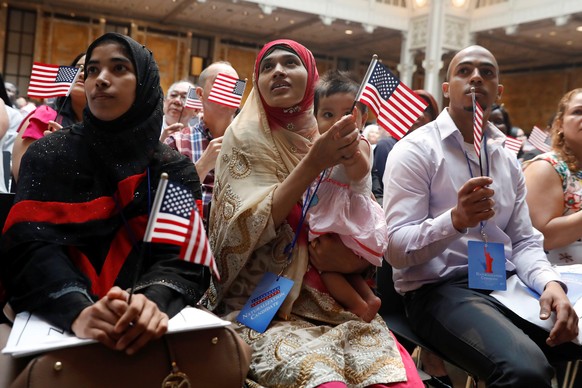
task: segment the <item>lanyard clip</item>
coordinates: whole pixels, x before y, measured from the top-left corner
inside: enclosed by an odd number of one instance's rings
[[[486,232],[485,234],[484,227],[485,226],[482,222],[481,226],[480,233],[483,240],[485,244],[486,247],[488,242]]]

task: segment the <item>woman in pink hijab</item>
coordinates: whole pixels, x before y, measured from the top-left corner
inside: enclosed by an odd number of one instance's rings
[[[216,179],[210,219],[210,240],[222,280],[213,278],[205,301],[208,307],[223,318],[239,323],[238,332],[254,350],[248,379],[250,386],[321,387],[423,387],[411,358],[395,339],[379,315],[368,324],[345,309],[330,296],[310,263],[322,270],[331,270],[347,273],[364,273],[369,265],[340,243],[336,235],[323,235],[314,247],[308,246],[306,228],[303,222],[304,204],[309,202],[321,172],[343,160],[350,160],[358,151],[359,132],[352,115],[346,116],[320,136],[313,113],[314,90],[318,75],[313,54],[303,46],[291,40],[279,40],[269,43],[260,51],[255,64],[252,90],[243,108],[226,132],[216,167]]]

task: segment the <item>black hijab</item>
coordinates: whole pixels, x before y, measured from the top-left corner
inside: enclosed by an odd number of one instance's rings
[[[81,241],[96,234],[107,235],[125,219],[149,213],[161,172],[168,172],[171,181],[180,182],[192,188],[195,198],[200,198],[200,183],[192,162],[158,141],[162,125],[163,94],[159,81],[159,71],[151,51],[131,38],[117,33],[108,33],[95,40],[89,47],[86,54],[86,63],[90,61],[94,49],[103,44],[112,42],[121,45],[134,66],[136,77],[135,100],[127,112],[113,121],[103,121],[94,116],[87,105],[84,111],[83,122],[45,136],[32,144],[23,158],[17,191],[15,208],[7,221],[5,230],[14,225],[20,232],[10,235],[18,240],[60,241],[67,244],[83,244]],[[79,219],[65,216],[62,209],[44,206],[46,202],[61,204],[70,208],[81,208],[81,203],[91,207],[81,212],[86,215]],[[33,201],[33,205],[54,214],[41,217],[29,205],[18,207],[20,201]],[[106,201],[102,198],[114,199],[103,208],[92,208],[94,201]],[[32,219],[42,222],[43,228],[30,228]],[[95,228],[96,218],[101,229]],[[123,209],[121,218],[118,213]]]
[[[159,71],[151,51],[131,38],[117,33],[107,33],[96,40],[89,46],[86,56],[86,64],[90,61],[93,50],[98,46],[111,42],[120,44],[132,62],[136,73],[136,84],[135,99],[129,110],[115,120],[109,121],[103,121],[94,116],[87,105],[84,111],[83,124],[73,126],[72,132],[82,134],[90,144],[93,156],[99,158],[107,165],[107,161],[114,161],[122,166],[115,166],[112,171],[108,171],[114,180],[119,180],[132,173],[143,171],[160,147],[159,139],[162,125],[163,109],[163,94],[160,84]],[[87,65],[84,72],[87,78]]]

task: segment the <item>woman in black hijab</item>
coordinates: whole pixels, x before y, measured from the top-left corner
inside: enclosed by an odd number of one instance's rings
[[[88,105],[84,112],[83,122],[53,133],[32,144],[22,161],[23,166],[15,201],[3,233],[0,271],[11,305],[17,311],[30,311],[82,338],[93,338],[112,348],[132,354],[152,339],[160,337],[167,329],[167,320],[187,304],[195,304],[206,288],[208,280],[202,266],[178,259],[179,248],[165,244],[146,244],[141,266],[139,257],[148,217],[161,173],[167,172],[171,180],[190,188],[195,198],[201,198],[200,183],[194,167],[190,161],[159,142],[162,114],[162,96],[157,65],[148,49],[127,36],[108,32],[89,46],[86,56],[85,85]],[[125,290],[133,287],[134,273],[141,267],[132,299]]]

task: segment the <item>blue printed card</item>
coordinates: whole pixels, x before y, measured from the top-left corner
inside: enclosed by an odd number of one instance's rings
[[[293,286],[293,281],[287,278],[268,272],[261,280],[237,317],[237,321],[262,334],[267,328]]]
[[[505,261],[504,246],[500,243],[494,243],[490,242],[486,243],[482,241],[468,241],[468,267],[469,287],[473,289],[498,290],[506,290],[507,286],[506,282]]]

